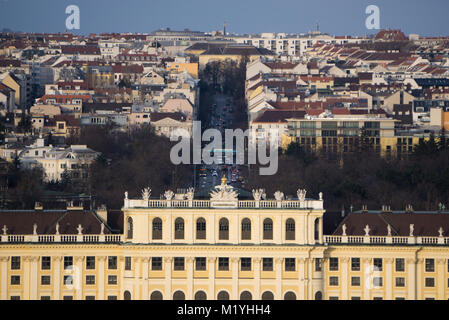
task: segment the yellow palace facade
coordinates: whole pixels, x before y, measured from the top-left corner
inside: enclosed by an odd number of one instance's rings
[[[27,211],[0,211],[1,240],[0,245],[0,299],[103,300],[171,300],[268,300],[405,299],[449,299],[448,281],[449,277],[449,238],[444,234],[449,227],[449,214],[410,212],[391,212],[385,206],[381,212],[363,211],[349,214],[341,219],[330,235],[324,235],[323,229],[327,222],[321,193],[318,200],[306,198],[306,190],[298,190],[297,197],[287,197],[281,192],[275,192],[274,199],[268,200],[263,190],[253,190],[253,200],[239,200],[237,191],[224,180],[212,192],[208,200],[194,200],[194,190],[189,190],[184,194],[165,193],[164,199],[152,199],[150,189],[143,189],[141,199],[129,199],[126,192],[122,212],[114,217],[103,209],[92,212],[71,206],[62,212],[37,208]]]

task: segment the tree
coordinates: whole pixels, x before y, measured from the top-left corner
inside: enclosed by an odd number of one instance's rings
[[[18,123],[18,127],[19,131],[24,132],[28,132],[30,131],[32,126],[31,122],[31,118],[29,115],[25,115],[23,112],[22,115],[20,122]]]

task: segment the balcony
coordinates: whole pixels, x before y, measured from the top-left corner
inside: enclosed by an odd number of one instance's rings
[[[323,210],[323,200],[315,200],[307,199],[303,201],[295,200],[283,200],[279,201],[275,200],[262,200],[258,201],[254,200],[238,200],[237,209],[251,209],[255,208],[260,209],[271,209],[275,208],[284,209],[310,209]],[[157,200],[149,199],[151,200],[135,199],[125,199],[125,209],[138,208],[205,208],[203,209],[211,208],[211,200]]]
[[[352,244],[371,245],[422,245],[441,246],[445,246],[449,245],[449,237],[408,237],[386,236],[326,236],[325,234],[324,239],[325,244],[334,245]]]
[[[82,235],[76,234],[78,235],[0,235],[0,243],[58,243],[62,244],[69,243],[121,243],[123,239],[123,235],[118,234],[110,235]]]

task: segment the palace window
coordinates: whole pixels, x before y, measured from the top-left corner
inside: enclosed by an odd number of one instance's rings
[[[73,283],[73,276],[71,275],[64,275],[63,281],[64,285],[69,286],[67,285],[72,285]]]
[[[184,239],[184,220],[181,218],[177,218],[175,221],[175,238],[176,240],[180,240]]]
[[[42,257],[41,260],[41,269],[44,270],[50,270],[51,268],[51,257]]]
[[[435,270],[435,260],[433,259],[425,259],[425,271],[428,272],[434,272]]]
[[[11,285],[20,285],[20,276],[18,275],[12,275],[11,278]]]
[[[45,256],[41,258],[41,269],[44,270],[50,270],[51,268],[51,257],[47,256]]]
[[[51,277],[46,275],[45,276],[41,276],[41,285],[50,285],[51,279]]]
[[[95,275],[86,275],[86,285],[95,285]]]
[[[116,285],[117,283],[117,276],[115,275],[108,275],[108,284],[111,285]]]
[[[251,258],[241,258],[241,271],[251,271]]]
[[[338,271],[339,267],[338,258],[330,258],[329,261],[329,270],[332,271]]]
[[[64,257],[64,270],[66,270],[73,267],[73,257],[69,256],[65,256],[67,257]]]
[[[351,258],[351,271],[360,271],[360,258]]]
[[[204,218],[198,218],[196,224],[196,239],[201,240],[207,239],[206,238],[206,222]]]
[[[161,240],[162,238],[162,220],[159,218],[154,218],[152,224],[152,239],[155,240]]]
[[[273,222],[270,218],[266,218],[263,223],[263,239],[266,240],[272,240],[273,238]]]
[[[109,256],[108,259],[108,269],[115,270],[117,269],[117,256]]]
[[[219,240],[229,240],[229,223],[228,219],[224,218],[221,218],[219,222]]]
[[[331,276],[333,277],[329,277],[329,286],[338,286],[339,284],[339,278],[335,276]]]
[[[317,242],[320,238],[320,231],[319,218],[317,218],[316,220],[315,218],[314,229],[314,238]]]
[[[206,269],[206,258],[204,257],[199,257],[195,258],[195,269],[198,271],[205,271]]]
[[[289,218],[286,222],[286,240],[295,240],[295,223],[294,219]]]
[[[241,223],[241,228],[242,234],[241,236],[242,240],[251,240],[251,222],[248,218],[244,218]]]
[[[374,277],[373,279],[373,283],[374,287],[382,287],[383,285],[383,278],[381,277]]]
[[[185,266],[185,259],[182,257],[175,257],[174,260],[174,270],[179,271],[180,271],[184,270]]]
[[[133,219],[130,217],[129,216],[127,220],[128,232],[127,237],[128,239],[132,239],[133,237]]]
[[[398,287],[405,287],[405,278],[403,277],[396,277],[395,280],[395,286]]]
[[[435,278],[432,278],[428,277],[430,278],[425,278],[425,287],[434,287],[435,285]]]
[[[360,277],[351,277],[351,286],[357,287],[360,286]]]
[[[87,256],[86,259],[86,269],[91,270],[95,269],[95,256]]]
[[[151,260],[151,267],[153,271],[158,271],[162,270],[162,257],[153,257]]]
[[[295,271],[296,269],[296,263],[295,258],[285,258],[285,271]]]
[[[266,271],[273,271],[273,258],[263,258],[262,261],[263,269],[261,270]]]
[[[221,271],[228,271],[229,269],[229,258],[224,257],[220,257],[218,260],[218,270]]]
[[[317,272],[321,272],[322,270],[322,259],[318,258],[316,259],[315,260],[315,271]]]
[[[129,271],[130,270],[132,269],[132,262],[131,257],[125,257],[125,270]]]
[[[383,269],[383,263],[382,258],[374,258],[374,267],[375,271],[382,271]]]
[[[14,270],[19,270],[20,268],[21,263],[20,263],[21,261],[19,256],[15,256],[11,257],[11,269]]]
[[[395,271],[398,272],[404,272],[405,270],[405,259],[401,258],[396,258],[395,261]]]

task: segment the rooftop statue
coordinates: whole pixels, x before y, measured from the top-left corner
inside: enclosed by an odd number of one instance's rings
[[[151,189],[148,187],[143,189],[141,195],[142,193],[142,199],[145,200],[149,200],[151,195]]]
[[[307,191],[304,189],[300,189],[297,191],[297,195],[300,202],[304,202],[306,198]]]
[[[227,180],[225,176],[221,179],[221,185],[216,186],[214,190],[210,193],[211,199],[213,201],[233,201],[238,200],[238,192],[231,186],[227,184]]]
[[[167,200],[170,201],[172,200],[174,196],[174,192],[170,190],[169,190],[165,192],[164,195]]]
[[[195,190],[192,186],[191,188],[187,189],[187,191],[185,195],[186,199],[189,200],[193,200],[194,198],[194,194]]]
[[[252,190],[252,193],[255,201],[260,201],[262,198],[264,191],[263,189],[259,189],[255,190]]]
[[[276,191],[274,194],[274,196],[277,202],[278,201],[283,201],[284,199],[284,193],[280,191]]]

